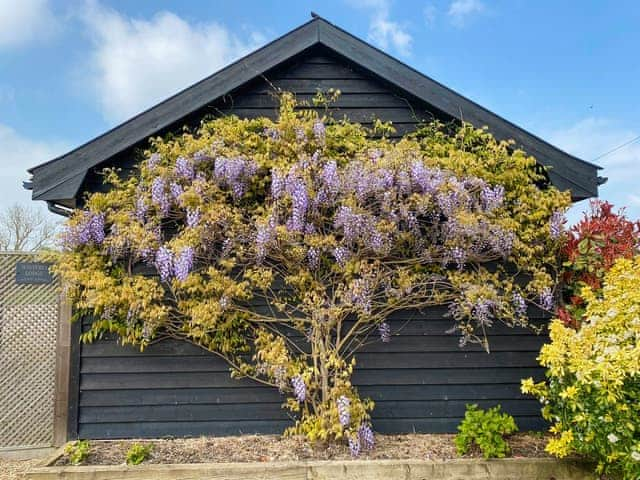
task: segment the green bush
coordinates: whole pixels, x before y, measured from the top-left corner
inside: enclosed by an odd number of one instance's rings
[[[500,412],[501,408],[499,405],[485,411],[480,409],[474,404],[467,407],[464,419],[458,427],[459,433],[455,439],[456,448],[459,455],[465,455],[474,443],[481,449],[484,458],[503,458],[511,451],[504,437],[518,431],[514,418],[508,414]]]
[[[153,450],[153,444],[149,444],[145,445],[144,444],[134,443],[127,452],[126,459],[126,463],[130,465],[138,465],[149,458],[152,450]]]
[[[90,447],[88,440],[78,440],[78,441],[67,444],[65,448],[65,453],[68,457],[71,464],[74,465],[79,465],[83,463],[89,455]]]

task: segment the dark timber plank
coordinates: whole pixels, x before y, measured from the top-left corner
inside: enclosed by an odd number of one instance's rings
[[[540,377],[543,369],[531,367],[503,367],[497,368],[448,368],[414,369],[392,368],[364,370],[359,368],[355,371],[353,381],[355,385],[422,385],[515,383],[528,376]],[[256,383],[248,379],[232,379],[227,372],[169,372],[167,373],[136,373],[90,374],[86,373],[81,376],[80,391],[91,390],[126,389],[189,388],[194,386],[214,388],[219,387],[256,387]]]
[[[246,405],[253,403],[273,403],[282,402],[285,398],[275,389],[264,386],[245,388],[211,388],[157,389],[145,390],[141,389],[121,390],[88,390],[80,393],[80,406],[127,406],[180,405],[184,407],[196,404],[213,404],[242,403]],[[513,400],[530,398],[520,392],[520,382],[509,384],[471,385],[436,385],[366,386],[358,388],[362,397],[371,397],[374,401],[437,400],[460,400],[471,401],[508,399]]]

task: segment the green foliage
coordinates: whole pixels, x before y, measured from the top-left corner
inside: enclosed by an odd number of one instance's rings
[[[547,368],[547,381],[536,383],[530,378],[522,381],[522,392],[537,396],[544,405],[542,415],[552,423],[551,432],[554,436],[547,445],[547,452],[560,457],[576,453],[598,462],[598,472],[620,476],[628,480],[640,478],[640,363],[640,255],[633,259],[621,258],[603,276],[598,288],[585,287],[579,292],[586,305],[579,330],[568,326],[560,319],[553,319],[550,328],[550,343],[543,346],[539,358],[540,363]]]
[[[126,456],[126,463],[130,465],[138,465],[140,464],[149,458],[153,449],[153,444],[146,444],[134,443],[128,450]]]
[[[485,411],[480,409],[476,405],[467,405],[465,417],[458,427],[459,433],[455,438],[455,443],[458,454],[463,455],[467,453],[473,444],[477,445],[485,458],[503,458],[511,451],[504,437],[519,431],[514,419],[510,414],[502,413],[499,405]]]
[[[66,444],[64,452],[69,457],[69,462],[73,465],[79,465],[83,463],[87,458],[90,452],[90,445],[88,440],[79,440]]]
[[[561,242],[550,234],[550,219],[569,205],[569,195],[547,185],[533,158],[469,124],[455,130],[436,123],[398,141],[388,140],[391,125],[376,121],[372,130],[334,116],[320,96],[313,104],[327,107],[323,113],[298,109],[293,95],[282,94],[279,119],[223,117],[204,122],[198,131],[151,139],[151,148],[143,153],[139,170],[129,175],[111,170],[105,172],[106,191],[89,194],[85,207],[68,221],[64,250],[55,267],[79,313],[96,318],[81,340],[92,342],[108,332],[141,349],[165,337],[189,341],[228,360],[234,377],[247,377],[275,387],[288,396],[283,405],[299,419],[291,431],[321,442],[348,438],[358,451],[356,440],[371,444],[367,429],[374,403],[361,397],[351,382],[357,351],[378,330],[383,342],[393,338],[386,320],[394,311],[447,304],[462,343],[479,341],[488,349],[485,332],[495,322],[527,327],[526,305],[539,304],[542,292],[549,298],[556,284],[555,258]],[[155,267],[159,275],[143,275],[144,265]],[[305,338],[305,349],[291,338]],[[252,302],[269,308],[251,309]]]

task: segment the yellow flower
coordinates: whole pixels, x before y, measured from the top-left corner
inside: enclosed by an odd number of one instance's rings
[[[545,449],[547,452],[560,458],[567,456],[572,450],[572,443],[574,439],[573,433],[570,429],[562,432],[559,438],[551,439],[548,443]]]

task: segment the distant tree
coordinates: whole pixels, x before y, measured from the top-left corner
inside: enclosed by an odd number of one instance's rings
[[[21,205],[16,203],[0,211],[0,251],[34,251],[52,247],[59,223],[52,219],[47,217],[43,212],[33,207]]]

